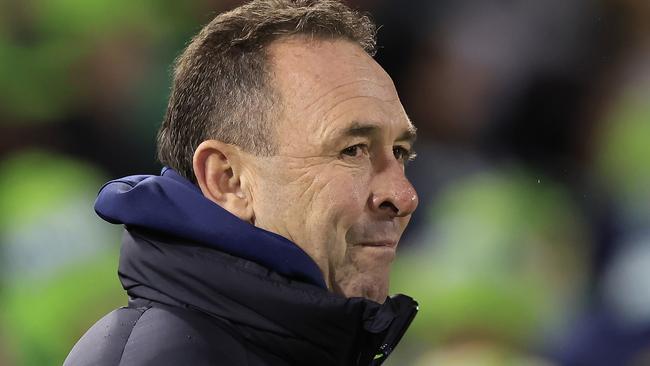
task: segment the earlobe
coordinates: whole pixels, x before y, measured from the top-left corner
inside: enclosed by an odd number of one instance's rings
[[[242,175],[243,168],[240,157],[241,152],[235,146],[214,140],[206,140],[199,145],[195,151],[193,158],[193,167],[198,184],[204,196],[246,222],[251,222],[253,217],[251,204],[243,183],[245,180]]]

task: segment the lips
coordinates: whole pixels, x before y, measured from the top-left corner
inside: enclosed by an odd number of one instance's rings
[[[394,219],[389,221],[365,223],[353,226],[347,233],[346,240],[350,246],[384,248],[390,248],[395,249],[397,246],[401,235],[402,229]]]
[[[360,243],[357,245],[368,247],[379,247],[396,248],[397,244],[397,241],[369,241],[365,242],[365,241]]]

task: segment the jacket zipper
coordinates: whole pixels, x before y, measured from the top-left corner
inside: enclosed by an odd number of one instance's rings
[[[411,299],[409,299],[412,303],[407,316],[404,321],[400,322],[398,330],[395,336],[390,337],[389,334],[390,339],[387,338],[379,348],[369,366],[377,366],[382,364],[388,357],[396,346],[400,341],[414,319],[419,309],[418,303]]]

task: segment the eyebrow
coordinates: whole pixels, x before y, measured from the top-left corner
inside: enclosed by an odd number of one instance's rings
[[[372,123],[354,122],[340,134],[343,136],[364,137],[370,137],[379,133],[380,129],[378,125]],[[417,138],[416,129],[414,125],[409,121],[409,125],[408,129],[403,132],[395,141],[404,141],[413,144]]]

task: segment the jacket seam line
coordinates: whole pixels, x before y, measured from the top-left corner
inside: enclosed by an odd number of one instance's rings
[[[127,346],[128,345],[131,338],[131,336],[137,325],[140,319],[146,311],[150,309],[150,307],[147,308],[143,310],[145,311],[140,311],[140,316],[137,318],[136,323],[132,328],[122,350],[118,363],[118,366],[122,364],[122,359]]]

